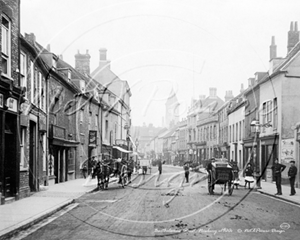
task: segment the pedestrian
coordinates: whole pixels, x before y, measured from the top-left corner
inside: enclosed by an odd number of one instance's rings
[[[248,187],[250,190],[250,183],[253,183],[255,181],[253,175],[253,171],[252,167],[250,163],[249,162],[245,170],[245,186],[244,186],[246,189],[248,183]]]
[[[295,180],[297,172],[297,167],[295,165],[295,161],[293,160],[289,162],[291,163],[291,165],[288,171],[288,175],[290,183],[291,189],[290,197],[291,196],[292,196],[296,194],[295,188],[294,184],[295,186]]]
[[[131,157],[127,165],[127,170],[128,180],[128,184],[131,183],[131,177],[134,167],[134,163],[132,158]]]
[[[185,175],[186,183],[190,182],[189,181],[189,164],[187,163],[185,163],[183,169],[184,167]]]
[[[162,163],[160,158],[158,161],[158,169],[160,176],[162,173]]]
[[[206,169],[209,174],[210,171],[214,179],[215,175],[215,170],[214,172],[212,167],[214,166],[211,164],[215,162],[215,159],[213,158],[211,158],[208,163],[206,167]],[[214,190],[214,185],[216,184],[209,182],[212,188],[212,195]],[[210,181],[210,178],[207,180]]]
[[[235,161],[232,166],[234,177],[233,175],[234,180],[233,182],[236,187],[236,189],[238,189],[239,181],[239,170],[237,162]]]
[[[281,164],[278,162],[278,158],[276,158],[273,167],[272,165],[272,169],[274,174],[276,184],[277,192],[275,195],[282,195],[281,180],[281,172],[283,172],[286,167],[285,165]]]
[[[81,165],[81,169],[80,167],[83,176],[85,180],[86,178],[87,169],[86,162],[85,162]]]

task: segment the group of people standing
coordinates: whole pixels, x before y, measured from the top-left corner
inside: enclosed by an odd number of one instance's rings
[[[286,168],[286,166],[280,163],[279,164],[278,158],[276,158],[272,167],[270,168],[273,170],[273,174],[276,185],[277,193],[274,194],[277,195],[282,195],[282,190],[281,181],[282,177],[281,174]],[[290,196],[292,196],[296,194],[295,187],[295,181],[297,173],[297,168],[295,165],[295,161],[293,160],[289,162],[291,165],[288,171],[288,176],[290,184],[291,189]],[[253,176],[253,171],[252,167],[250,163],[248,163],[246,168],[245,171],[245,187],[248,185],[250,189],[250,183],[255,181],[254,180]]]
[[[274,164],[272,167],[272,168],[274,172],[274,176],[276,184],[277,192],[275,195],[282,195],[281,180],[281,173],[285,170],[286,166],[278,162],[278,159],[276,159]],[[295,165],[295,161],[293,160],[289,162],[291,163],[291,165],[288,171],[288,175],[291,189],[290,196],[292,196],[296,194],[295,187],[295,180],[297,173],[297,168]]]

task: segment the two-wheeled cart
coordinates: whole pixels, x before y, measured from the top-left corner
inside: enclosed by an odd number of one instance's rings
[[[231,196],[234,188],[234,173],[232,168],[228,162],[222,161],[216,161],[211,164],[211,169],[207,169],[208,173],[208,191],[210,195],[214,194],[214,188],[216,184],[221,185],[222,189],[222,190],[226,191],[226,188],[228,188],[228,194]]]

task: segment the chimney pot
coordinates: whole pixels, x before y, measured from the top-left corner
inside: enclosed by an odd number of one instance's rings
[[[106,55],[107,49],[105,48],[100,48],[99,53],[100,51],[100,61],[106,61],[107,59],[106,60]]]
[[[294,26],[292,21],[291,23],[290,30],[289,32],[288,30],[288,38],[287,51],[288,49],[287,53],[289,53],[299,41],[299,33],[297,25],[297,23],[296,21]]]

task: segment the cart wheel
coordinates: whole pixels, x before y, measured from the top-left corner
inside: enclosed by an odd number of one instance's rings
[[[228,183],[229,184],[228,187],[229,195],[231,196],[233,192],[234,186],[234,184]]]

